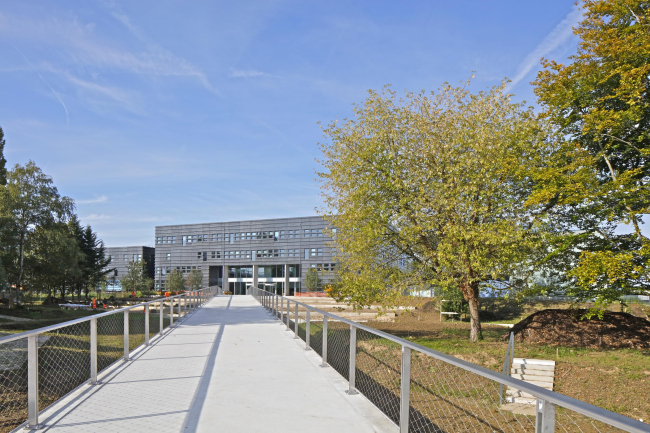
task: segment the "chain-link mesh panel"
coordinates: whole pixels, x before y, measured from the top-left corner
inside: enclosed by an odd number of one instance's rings
[[[0,345],[0,432],[9,432],[15,428],[27,419],[27,346],[28,338],[23,338]],[[39,338],[39,344],[43,340]]]
[[[160,320],[159,311],[156,307],[156,304],[150,304],[149,309],[149,339],[159,333],[160,329]]]
[[[42,410],[85,382],[90,378],[90,320],[71,325],[41,335],[48,339],[40,347],[38,353],[39,375],[39,409]]]
[[[624,430],[611,426],[568,409],[556,406],[555,429],[555,433],[571,433],[575,432],[586,433],[619,433],[624,432]],[[648,431],[650,431],[650,424],[648,427]]]
[[[164,318],[163,325],[163,329],[169,328],[170,324],[170,305],[171,300],[167,300],[169,301],[163,303],[163,307],[162,310]]]
[[[328,322],[327,339],[328,350],[327,363],[347,380],[349,379],[349,365],[350,329],[349,325],[329,318]]]
[[[411,360],[410,432],[446,432],[451,431],[460,433],[467,432],[535,432],[534,405],[530,415],[500,402],[500,387],[498,383],[421,353],[413,352]]]
[[[97,366],[98,372],[103,370],[115,362],[123,357],[124,351],[123,332],[124,334],[124,323],[123,312],[117,312],[117,313],[97,318]]]
[[[323,328],[322,315],[317,313],[311,312],[310,321],[310,347],[318,354],[322,357],[322,346]]]
[[[361,329],[357,329],[356,380],[355,387],[360,392],[395,423],[399,423],[400,409],[401,357],[401,345]]]
[[[129,312],[129,351],[133,351],[133,350],[141,345],[145,343],[145,334],[144,336],[145,328],[145,315],[143,309],[131,309]]]
[[[306,308],[300,305],[298,307],[298,319],[297,317],[298,323],[298,337],[304,341],[306,341]]]

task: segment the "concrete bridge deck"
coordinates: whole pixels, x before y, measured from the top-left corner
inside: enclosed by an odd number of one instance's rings
[[[320,359],[314,351],[304,351],[304,342],[295,339],[250,296],[220,296],[212,299],[207,305],[188,316],[177,326],[147,347],[133,353],[131,361],[121,363],[100,378],[100,384],[85,386],[41,414],[42,431],[65,432],[309,432],[363,433],[368,432],[397,432],[398,428],[361,395],[346,396],[347,382],[332,369],[319,367]]]

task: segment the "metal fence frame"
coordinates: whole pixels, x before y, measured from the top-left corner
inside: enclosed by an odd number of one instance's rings
[[[98,370],[98,346],[97,319],[117,314],[124,314],[124,353],[121,360],[130,361],[130,353],[137,348],[150,345],[149,312],[150,304],[160,304],[160,320],[158,336],[160,337],[164,334],[164,330],[172,327],[174,320],[174,312],[178,316],[177,323],[189,313],[201,307],[211,299],[214,292],[213,287],[158,299],[94,315],[4,337],[0,337],[0,350],[4,344],[27,338],[27,406],[28,418],[25,424],[27,428],[34,429],[39,428],[39,376],[38,337],[42,334],[86,322],[90,322],[90,376],[81,386],[85,384],[94,385],[98,383],[98,373],[109,368],[110,365]],[[129,311],[140,308],[144,308],[144,342],[133,349],[129,347],[130,338],[129,327]],[[165,316],[169,318],[169,326],[165,329],[163,324]],[[168,313],[164,311],[164,302],[170,302]],[[173,311],[175,298],[177,299],[176,312]],[[76,391],[80,386],[71,391]]]
[[[637,433],[648,433],[650,429],[649,425],[639,421],[555,392],[540,387],[535,385],[434,350],[376,329],[367,326],[274,293],[252,287],[249,293],[264,307],[281,320],[283,325],[286,317],[286,328],[294,332],[294,338],[299,338],[299,308],[306,308],[305,327],[305,350],[310,350],[309,331],[311,314],[316,313],[323,315],[322,352],[322,367],[329,366],[328,360],[327,339],[328,318],[347,324],[350,330],[349,388],[346,392],[350,395],[358,393],[355,382],[356,360],[356,338],[357,330],[362,330],[393,342],[401,346],[401,366],[399,412],[399,425],[400,433],[407,433],[409,429],[411,366],[411,352],[417,352],[496,382],[502,386],[508,386],[535,395],[536,401],[535,433],[553,433],[555,429],[555,412],[556,406],[562,407],[628,432]],[[290,329],[290,316],[294,316],[294,329]]]

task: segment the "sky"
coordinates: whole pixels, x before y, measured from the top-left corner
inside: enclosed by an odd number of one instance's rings
[[[540,57],[562,60],[575,52],[578,41],[570,28],[580,20],[581,12],[571,1],[471,1],[413,0],[395,1],[283,0],[193,1],[3,0],[0,6],[0,124],[5,134],[7,167],[33,160],[54,182],[60,193],[74,199],[81,224],[90,224],[107,246],[153,245],[156,225],[183,224],[315,215],[322,204],[316,173],[320,154],[318,144],[326,141],[319,125],[351,116],[352,104],[363,102],[369,89],[380,89],[389,83],[396,91],[435,91],[445,82],[457,85],[474,75],[470,89],[477,91],[499,84],[506,76],[512,80],[508,88],[516,100],[536,104],[531,84],[540,68]]]

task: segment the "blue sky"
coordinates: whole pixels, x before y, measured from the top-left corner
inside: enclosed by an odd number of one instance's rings
[[[108,246],[153,244],[154,226],[159,225],[314,215],[321,203],[319,186],[315,179],[319,142],[324,140],[318,124],[351,115],[351,104],[363,101],[367,91],[390,83],[395,90],[435,90],[445,81],[456,84],[476,73],[471,87],[476,90],[497,84],[506,76],[513,80],[510,88],[518,100],[535,101],[531,86],[542,56],[561,60],[575,51],[577,40],[570,31],[581,15],[571,1],[322,1],[247,0],[235,1],[136,1],[4,0],[0,6],[0,121],[7,142],[5,153],[9,165],[34,160],[54,181],[61,193],[75,199],[82,223],[91,225]]]

